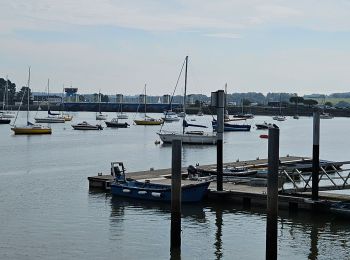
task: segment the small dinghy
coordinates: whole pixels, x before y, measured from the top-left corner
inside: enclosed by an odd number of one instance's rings
[[[119,196],[126,197],[143,200],[151,200],[156,201],[171,202],[171,185],[167,184],[153,183],[152,184],[150,180],[140,181],[129,179],[126,178],[124,166],[122,162],[117,162],[112,164],[112,173],[115,177],[115,181],[111,185],[111,193],[115,196]],[[211,181],[202,181],[189,181],[189,184],[182,185],[182,195],[181,193],[182,202],[197,202],[202,200],[207,193]]]

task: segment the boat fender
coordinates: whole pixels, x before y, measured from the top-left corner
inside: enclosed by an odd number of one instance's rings
[[[162,195],[162,194],[157,192],[153,192],[150,194],[154,197],[160,198]]]
[[[123,189],[122,191],[125,193],[130,193],[132,191],[129,189]]]
[[[138,191],[138,194],[141,195],[146,195],[147,193],[147,191]]]

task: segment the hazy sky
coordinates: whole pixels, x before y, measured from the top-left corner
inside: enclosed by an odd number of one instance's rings
[[[101,92],[111,94],[117,93],[132,94],[139,94],[147,82],[149,94],[162,94],[172,92],[183,60],[186,55],[190,56],[189,75],[189,92],[207,94],[222,87],[228,82],[228,92],[272,92],[325,93],[350,91],[350,0],[219,0],[215,1],[197,0],[42,0],[0,0],[0,78],[8,74],[10,79],[19,85],[25,85],[28,65],[32,66],[32,85],[35,91],[44,91],[47,78],[50,78],[52,91],[60,91],[63,84],[78,87],[81,93]]]

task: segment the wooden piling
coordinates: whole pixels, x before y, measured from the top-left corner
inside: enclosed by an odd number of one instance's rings
[[[277,259],[277,232],[278,200],[278,180],[279,158],[279,127],[275,126],[269,129],[268,154],[268,171],[267,194],[267,214],[266,237],[266,259],[271,260]]]
[[[312,200],[318,200],[319,196],[319,152],[320,132],[320,114],[317,110],[313,115],[313,144],[312,165]]]
[[[181,252],[181,160],[182,144],[181,140],[174,140],[172,143],[172,166],[171,189],[171,251],[173,256],[175,252]]]
[[[223,142],[224,122],[224,118],[225,94],[224,90],[218,90],[217,93],[217,105],[216,103],[217,111],[217,191],[223,191]]]

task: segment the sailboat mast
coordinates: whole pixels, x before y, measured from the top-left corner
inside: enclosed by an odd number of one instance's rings
[[[50,91],[49,93],[49,79],[48,77],[47,86],[48,91],[47,94],[47,101],[48,113],[50,111],[50,107],[49,96]]]
[[[145,92],[144,96],[145,94],[144,99],[145,114],[145,119],[146,117],[146,105],[147,103],[146,98],[147,100],[146,91],[146,85],[145,83],[145,87],[144,90],[145,88],[144,94]]]
[[[101,94],[99,90],[98,100],[99,104],[99,114],[101,114],[100,104],[101,102]]]
[[[31,68],[29,67],[28,81],[27,84],[27,97],[28,95],[27,100],[27,125],[30,125],[28,124],[29,122],[29,109],[30,93],[29,88],[30,90],[30,80]]]
[[[185,66],[185,81],[184,96],[184,112],[186,116],[186,101],[187,85],[187,80],[188,64],[188,56],[186,56],[185,61],[186,61]],[[183,135],[185,132],[185,126],[183,123]]]
[[[3,107],[3,111],[5,107],[7,111],[8,109],[8,99],[9,101],[8,96],[8,76],[6,76],[6,97]]]

